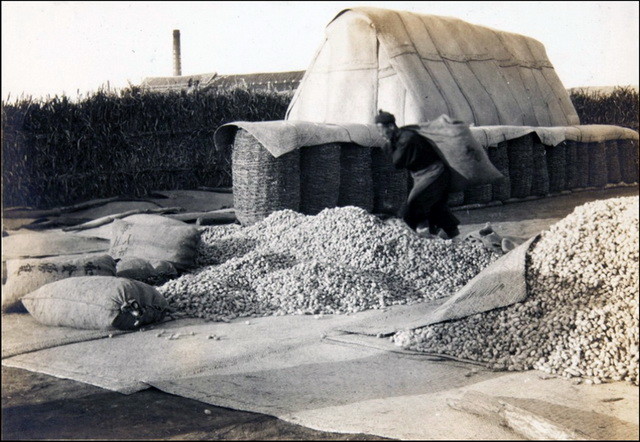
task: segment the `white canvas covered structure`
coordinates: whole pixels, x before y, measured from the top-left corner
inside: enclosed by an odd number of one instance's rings
[[[324,40],[304,76],[288,109],[286,119],[328,123],[372,123],[379,108],[394,114],[399,125],[428,121],[444,114],[477,126],[497,125],[528,126],[567,126],[580,124],[577,114],[541,43],[531,38],[475,25],[453,18],[365,7],[342,10],[327,26]]]

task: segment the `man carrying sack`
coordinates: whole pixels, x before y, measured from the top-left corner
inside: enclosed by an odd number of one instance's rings
[[[451,179],[451,171],[441,158],[434,143],[414,130],[405,128],[399,129],[396,124],[394,115],[380,110],[375,119],[376,126],[380,132],[387,140],[384,149],[389,153],[396,168],[409,170],[413,179],[413,186],[406,203],[401,210],[400,216],[412,229],[416,230],[418,226],[426,221],[429,226],[429,233],[436,235],[441,228],[450,239],[460,234],[457,226],[461,223],[448,208],[447,202]]]

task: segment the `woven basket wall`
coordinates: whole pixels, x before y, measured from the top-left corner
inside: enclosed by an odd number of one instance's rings
[[[307,146],[300,149],[300,212],[314,216],[325,208],[332,208],[337,206],[340,186],[340,145],[336,143],[311,146]]]
[[[509,165],[509,176],[511,183],[511,198],[523,198],[531,195],[533,175],[532,171],[533,167],[532,147],[533,143],[533,139],[531,135],[530,135],[507,141],[507,149]]]
[[[532,173],[533,175],[531,193],[532,196],[545,196],[549,194],[549,176],[547,166],[546,150],[544,145],[538,141],[534,141],[532,145],[532,150],[533,166]]]
[[[601,142],[597,143],[588,143],[589,163],[589,186],[591,187],[604,188],[608,181],[607,162],[606,158],[607,152],[605,142]]]
[[[570,190],[578,187],[577,153],[577,143],[574,141],[565,141],[565,163],[566,167],[565,172],[565,188]]]
[[[491,202],[493,194],[492,188],[492,184],[484,184],[477,186],[471,187],[464,190],[464,204],[485,204]],[[485,147],[484,149],[488,156],[488,148]]]
[[[607,167],[608,183],[617,184],[622,181],[620,163],[620,155],[617,140],[607,140],[606,143],[606,153]]]
[[[632,143],[631,154],[633,165],[633,182],[639,182],[639,165],[640,161],[639,152],[639,144],[637,140],[633,140]]]
[[[566,189],[566,143],[564,142],[556,146],[546,146],[546,152],[547,166],[549,181],[549,193],[558,193]]]
[[[502,173],[505,178],[500,182],[492,184],[492,200],[501,201],[505,201],[511,198],[511,183],[509,175],[509,163],[507,142],[502,142],[495,146],[490,146],[488,150],[488,156],[493,165]]]
[[[638,153],[637,142],[635,145],[633,140],[618,140],[618,148],[620,164],[621,178],[626,183],[633,183],[638,181]]]
[[[340,180],[338,206],[358,206],[370,212],[373,210],[373,199],[374,201],[372,174],[372,159],[370,147],[364,147],[351,143],[342,143],[341,148],[340,171]]]
[[[275,159],[253,136],[241,128],[237,133],[235,138],[232,155],[232,168],[234,203],[237,219],[244,225],[250,225],[265,218],[274,211],[286,209],[298,211],[300,207],[300,156],[298,149]]]
[[[464,195],[464,204],[485,204],[491,202],[492,198],[492,184],[483,184],[485,185],[476,186],[465,189],[463,193]]]
[[[371,149],[373,194],[373,211],[383,213],[397,213],[405,202],[408,196],[408,170],[395,168],[391,158],[382,148],[375,147]]]
[[[581,142],[577,142],[577,159],[576,163],[577,175],[577,186],[580,188],[584,188],[589,186],[589,166],[590,162],[589,157],[589,143]]]
[[[450,192],[448,195],[448,201],[447,203],[449,207],[454,207],[463,205],[464,201],[464,195],[465,195],[463,191],[459,191],[455,192]]]

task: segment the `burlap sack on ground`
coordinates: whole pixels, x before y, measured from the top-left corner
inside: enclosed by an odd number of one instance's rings
[[[148,260],[143,258],[133,257],[124,257],[116,263],[116,276],[135,280],[152,285],[157,285],[161,284],[179,275],[177,271],[171,262],[158,260]]]
[[[140,282],[112,276],[85,276],[83,277],[69,278],[47,284],[25,296],[22,301],[29,313],[40,323],[52,326],[62,326],[83,329],[105,330],[113,328],[124,329],[133,329],[159,321],[164,317],[168,304],[164,298],[155,288]],[[135,308],[141,313],[137,316],[129,313]]]
[[[68,232],[47,231],[40,232],[12,234],[2,238],[2,260],[21,258],[37,258],[62,255],[68,255],[94,253],[107,253],[109,246],[109,240],[102,238],[92,237],[88,237]]]
[[[7,282],[2,291],[2,312],[19,311],[25,311],[20,301],[23,296],[49,283],[67,278],[92,275],[99,276],[116,276],[116,263],[111,256],[104,254],[102,255],[66,255],[47,258],[21,259],[13,259],[7,260]]]
[[[196,228],[183,222],[156,215],[136,215],[120,220],[114,220],[110,249],[110,255],[114,258],[136,257],[152,261],[157,260],[170,262],[179,270],[188,269],[194,267],[197,254],[197,248],[200,238],[200,233]]]

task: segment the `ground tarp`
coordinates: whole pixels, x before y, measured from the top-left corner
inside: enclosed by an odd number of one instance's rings
[[[414,329],[441,322],[463,318],[467,316],[508,306],[522,301],[527,297],[526,274],[526,253],[538,237],[530,239],[491,264],[467,283],[464,287],[451,297],[415,305],[394,307],[383,313],[374,321],[366,320],[350,324],[339,330],[350,333],[357,333],[369,335],[391,334],[404,329]]]
[[[65,327],[52,327],[40,324],[29,313],[19,314],[2,314],[2,359],[17,355],[73,343],[103,338],[124,333],[120,331],[84,330]]]
[[[638,431],[638,388],[623,382],[599,385],[575,385],[564,379],[553,379],[534,371],[520,373],[494,372],[478,366],[421,354],[400,351],[385,339],[369,338],[378,342],[375,346],[346,344],[323,338],[324,333],[376,312],[363,312],[352,317],[344,315],[317,319],[313,316],[272,317],[217,323],[175,321],[154,329],[61,346],[3,359],[4,365],[76,380],[123,393],[132,393],[152,386],[166,392],[214,405],[272,415],[287,421],[323,431],[363,433],[401,439],[478,439],[505,440],[522,439],[520,434],[495,422],[451,408],[447,403],[469,392],[482,392],[543,414],[550,419],[570,419],[570,424],[596,439],[635,438]],[[602,402],[615,397],[615,402]]]

